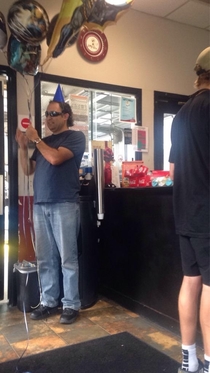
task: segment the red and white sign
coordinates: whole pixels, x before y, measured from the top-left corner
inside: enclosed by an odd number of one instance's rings
[[[23,118],[21,121],[21,126],[25,129],[27,129],[28,125],[29,127],[30,122],[29,118]]]
[[[29,118],[27,115],[18,115],[18,128],[22,131],[26,131],[26,130],[28,127],[30,123],[30,119]],[[34,127],[34,117],[32,117],[32,124]]]

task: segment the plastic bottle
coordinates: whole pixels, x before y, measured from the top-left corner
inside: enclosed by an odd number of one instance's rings
[[[110,162],[105,162],[104,176],[105,178],[105,186],[110,185],[111,185],[112,181],[112,173],[111,166]]]
[[[95,192],[95,185],[94,178],[92,172],[92,167],[86,167],[85,170],[85,174],[83,179],[81,182],[81,184],[80,195],[85,196],[90,195],[88,196],[93,196]]]
[[[91,180],[93,175],[92,174],[92,167],[86,167],[85,170],[85,175],[84,179],[87,180]]]

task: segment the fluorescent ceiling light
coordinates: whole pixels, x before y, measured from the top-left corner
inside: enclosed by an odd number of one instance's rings
[[[134,0],[105,0],[106,2],[106,3],[117,6],[123,6],[127,5],[133,1]]]

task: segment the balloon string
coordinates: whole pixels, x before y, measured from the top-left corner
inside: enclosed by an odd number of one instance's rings
[[[30,123],[32,124],[31,106],[32,96],[34,92],[34,88],[32,91],[30,88],[28,81],[24,75],[23,77],[26,84],[26,88],[27,100],[28,110]]]
[[[7,51],[2,51],[4,56],[6,60],[6,62],[8,62],[7,55]]]
[[[23,234],[25,242],[26,246],[27,244],[26,221],[26,218],[29,225],[31,241],[34,252],[35,252],[34,235],[32,224],[32,213],[30,197],[30,170],[29,149],[29,145],[27,148],[27,156],[28,160],[27,167],[27,175],[28,175],[24,180],[24,188],[23,209]],[[31,102],[33,93],[35,89],[30,89],[30,87],[27,79],[23,76],[24,80],[26,84],[27,104],[28,106],[28,115],[31,125],[32,123]],[[26,216],[26,203],[28,199],[28,216]]]

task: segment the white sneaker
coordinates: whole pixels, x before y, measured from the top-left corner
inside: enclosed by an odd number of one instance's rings
[[[193,372],[184,370],[181,368],[178,369],[178,373],[204,373],[203,367],[204,369],[203,363],[198,359],[199,366],[197,371],[196,369],[196,372]]]

